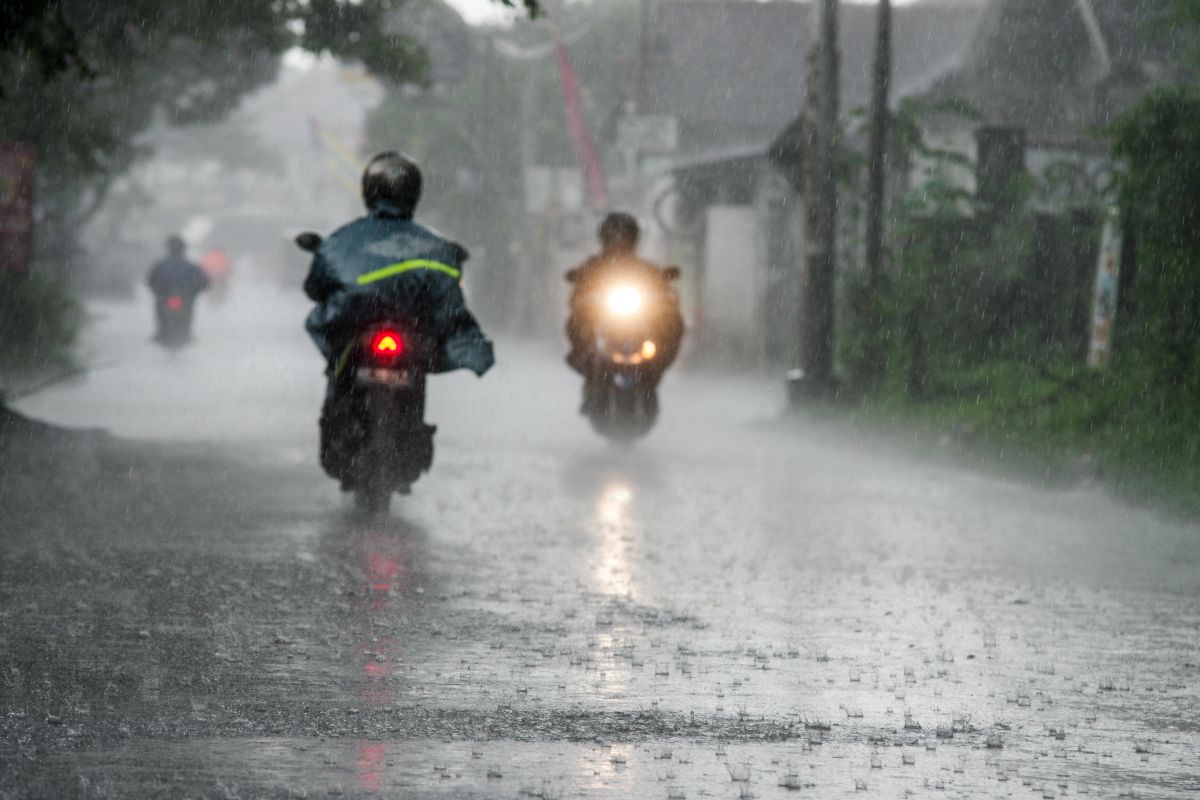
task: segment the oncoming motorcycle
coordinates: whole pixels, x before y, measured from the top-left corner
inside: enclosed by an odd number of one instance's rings
[[[602,281],[580,301],[589,324],[589,351],[586,356],[583,410],[597,433],[619,442],[630,442],[646,434],[654,426],[659,410],[657,387],[665,368],[664,355],[678,347],[678,299],[672,283],[681,276],[678,267],[667,267],[658,279],[624,276],[616,272],[611,280]],[[577,280],[577,271],[567,272],[568,282]]]

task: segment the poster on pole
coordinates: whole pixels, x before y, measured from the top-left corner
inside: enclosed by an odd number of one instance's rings
[[[1110,361],[1113,331],[1116,319],[1121,263],[1121,253],[1123,240],[1116,214],[1110,214],[1103,228],[1094,294],[1093,311],[1089,349],[1088,364],[1092,369],[1106,369]]]
[[[0,142],[0,273],[28,273],[32,254],[33,216],[34,153],[31,147],[9,142]]]

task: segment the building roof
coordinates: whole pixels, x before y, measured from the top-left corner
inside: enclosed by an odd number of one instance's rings
[[[1029,132],[1031,141],[1065,141],[1088,139],[1090,132],[1110,122],[1153,86],[1176,81],[1183,77],[1183,43],[1167,30],[1156,30],[1155,23],[1164,5],[1158,0],[992,0],[963,66],[934,84],[932,96],[964,98],[991,123],[1023,127]]]
[[[802,110],[811,13],[810,2],[725,0],[660,0],[656,5],[654,52],[648,72],[645,93],[648,112],[674,114],[680,121],[681,153],[689,154],[737,145],[765,145]],[[938,77],[963,63],[984,9],[978,2],[930,0],[893,9],[895,68],[893,87],[897,96],[925,91]],[[844,112],[864,105],[868,102],[877,10],[872,6],[843,2],[841,7],[842,105]]]

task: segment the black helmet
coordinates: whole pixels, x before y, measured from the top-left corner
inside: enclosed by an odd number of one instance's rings
[[[374,210],[382,206],[409,217],[414,212],[421,195],[423,183],[421,172],[415,162],[393,150],[376,155],[366,166],[362,178],[362,197],[368,209]]]
[[[603,220],[598,231],[598,237],[604,250],[631,251],[636,248],[640,235],[640,227],[635,217],[630,214],[622,212],[610,212]]]
[[[172,234],[166,241],[166,246],[169,254],[175,256],[183,255],[186,249],[186,245],[182,237],[177,234]]]

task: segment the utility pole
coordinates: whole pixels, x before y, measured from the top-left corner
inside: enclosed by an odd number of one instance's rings
[[[540,97],[539,93],[540,61],[530,61],[527,66],[518,103],[519,131],[519,149],[525,210],[524,219],[524,252],[519,260],[519,277],[517,281],[517,314],[515,318],[521,333],[530,333],[536,330],[540,311],[537,300],[545,269],[540,226],[542,209],[533,209],[530,193],[533,188],[533,176],[538,163],[539,146],[538,121],[540,114]]]
[[[868,197],[866,213],[866,266],[868,285],[873,291],[879,283],[882,272],[883,238],[883,219],[886,179],[886,156],[889,121],[889,100],[891,76],[891,0],[878,0],[878,18],[869,130]]]
[[[881,377],[885,356],[882,350],[882,331],[878,329],[882,323],[878,311],[883,271],[883,223],[887,172],[886,163],[889,123],[889,102],[892,62],[891,21],[891,0],[878,0],[878,17],[869,129],[868,175],[865,240],[866,296],[865,301],[866,324],[871,327],[866,354],[868,380],[873,384]]]
[[[836,388],[833,372],[834,324],[834,278],[836,263],[837,193],[834,158],[837,140],[839,101],[838,0],[813,0],[805,118],[804,191],[805,217],[804,240],[804,265],[802,274],[801,365],[804,375],[798,396],[830,397]]]
[[[648,68],[651,46],[651,0],[641,0],[638,56],[637,85],[634,97],[637,105],[636,112],[641,113],[646,113],[648,104],[647,92]]]

